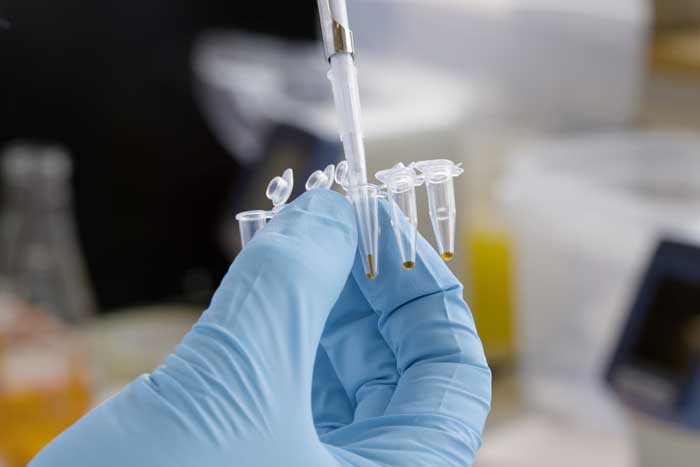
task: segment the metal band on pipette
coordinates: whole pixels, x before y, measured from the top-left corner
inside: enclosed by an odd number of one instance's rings
[[[333,21],[333,31],[334,29],[333,39],[334,53],[349,53],[354,56],[354,44],[352,31],[346,28],[341,24]],[[328,55],[328,51],[326,51],[328,61],[333,54]]]
[[[331,6],[330,0],[318,0],[320,19],[325,56],[329,61],[332,56],[338,53],[350,53],[354,58],[354,43],[352,31],[348,27],[337,20],[338,16],[334,12]]]

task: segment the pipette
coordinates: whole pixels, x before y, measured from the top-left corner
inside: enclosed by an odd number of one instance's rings
[[[349,27],[346,4],[344,0],[318,0],[319,15],[325,54],[330,66],[328,77],[331,82],[338,121],[340,137],[347,162],[347,194],[355,209],[358,225],[362,258],[365,272],[368,278],[373,279],[378,273],[378,224],[376,210],[378,191],[376,186],[368,184],[362,128],[357,72],[354,61],[354,50],[352,33]]]
[[[348,25],[347,7],[344,0],[317,0],[325,54],[330,66],[328,77],[332,85],[335,107],[338,118],[339,134],[346,158],[335,167],[331,165],[310,175],[306,183],[306,190],[331,189],[334,180],[344,189],[355,210],[359,235],[359,244],[364,270],[368,278],[373,279],[379,273],[378,254],[379,227],[378,222],[378,198],[387,197],[390,204],[392,224],[402,265],[407,271],[416,267],[417,212],[415,187],[425,184],[428,196],[429,211],[439,253],[446,262],[454,258],[455,244],[456,208],[453,179],[463,172],[462,166],[447,159],[426,160],[405,165],[400,163],[375,175],[382,185],[368,183],[361,119],[359,92],[354,57],[353,37]],[[293,181],[290,169],[281,176],[273,179],[268,187],[267,195],[275,207],[272,211],[257,210],[240,213],[236,217],[239,222],[243,246],[284,206],[290,194]]]

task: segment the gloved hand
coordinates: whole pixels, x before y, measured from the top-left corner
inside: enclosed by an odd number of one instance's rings
[[[274,218],[237,257],[212,300],[209,308],[161,368],[134,381],[117,395],[99,406],[52,442],[32,462],[30,467],[59,466],[84,467],[109,466],[187,467],[456,466],[470,465],[479,446],[490,401],[490,373],[469,310],[462,297],[462,287],[423,238],[419,238],[416,268],[406,272],[401,266],[385,202],[380,205],[381,245],[378,279],[367,280],[356,252],[357,236],[352,208],[342,195],[317,189],[298,198]]]

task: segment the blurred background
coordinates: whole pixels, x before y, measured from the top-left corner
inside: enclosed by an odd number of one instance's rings
[[[452,269],[462,280],[494,373],[494,402],[477,466],[696,466],[700,447],[700,0],[347,0],[356,46],[370,174],[400,162],[446,157],[462,163],[466,173],[456,180],[459,244]],[[240,246],[235,212],[270,208],[263,191],[268,180],[291,166],[300,185],[312,171],[342,159],[313,0],[281,3],[274,12],[259,2],[160,0],[109,2],[2,0],[0,10],[0,467],[23,466],[44,444],[98,402],[161,362],[200,314]],[[423,190],[419,190],[420,231],[433,241]]]

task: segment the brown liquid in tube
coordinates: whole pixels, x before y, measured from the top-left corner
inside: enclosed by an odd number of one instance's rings
[[[453,259],[454,255],[452,252],[444,252],[439,256],[445,261],[450,261]]]
[[[368,261],[368,265],[369,271],[366,276],[370,279],[372,279],[376,278],[376,274],[374,266],[373,258],[372,254],[367,256]]]

